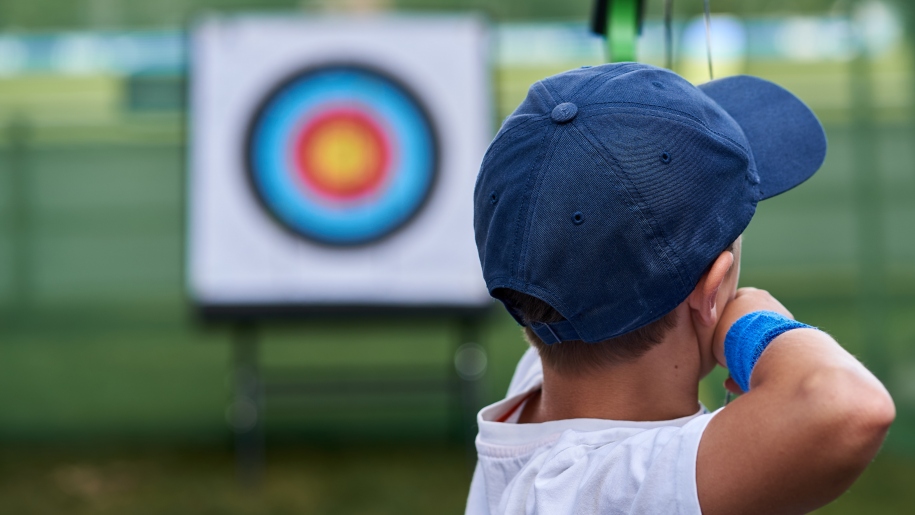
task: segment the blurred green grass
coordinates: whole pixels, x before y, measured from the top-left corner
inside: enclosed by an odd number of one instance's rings
[[[231,452],[216,448],[91,448],[25,448],[0,451],[0,511],[24,515],[42,515],[54,513],[83,514],[209,514],[244,515],[300,513],[381,515],[398,514],[463,513],[471,473],[461,447],[419,445],[401,446],[348,445],[339,447],[275,448],[268,454],[264,483],[257,488],[240,487],[234,472]],[[910,479],[915,473],[915,464],[886,454],[877,459],[848,493],[816,513],[835,515],[865,514],[884,515],[911,513]]]
[[[346,446],[337,448],[281,449],[269,454],[264,483],[258,488],[240,488],[234,471],[231,452],[212,448],[124,450],[36,449],[5,451],[0,455],[0,511],[24,515],[60,513],[79,514],[195,514],[253,515],[258,514],[418,514],[462,512],[469,484],[468,465],[460,447],[416,446],[393,448]]]

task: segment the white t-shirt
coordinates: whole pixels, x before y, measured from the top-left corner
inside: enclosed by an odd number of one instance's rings
[[[543,375],[541,362],[535,350],[530,348],[519,362],[506,399],[482,409],[477,416],[479,431],[476,441],[478,457],[466,509],[466,515],[505,514],[579,515],[596,514],[700,514],[696,483],[696,460],[698,447],[703,431],[713,416],[702,405],[695,415],[673,420],[656,422],[639,422],[596,419],[572,419],[529,424],[516,424],[519,408],[528,394],[541,387]],[[515,412],[504,422],[497,422],[514,408]]]

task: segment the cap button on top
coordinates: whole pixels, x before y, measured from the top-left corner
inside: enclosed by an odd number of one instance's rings
[[[557,123],[565,123],[571,121],[576,116],[578,109],[574,103],[566,102],[557,105],[553,110],[551,114],[552,120]]]

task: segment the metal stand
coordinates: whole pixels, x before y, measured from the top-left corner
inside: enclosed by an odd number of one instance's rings
[[[465,444],[470,471],[476,464],[474,441],[477,431],[475,417],[484,400],[483,379],[488,365],[486,350],[479,344],[481,333],[481,319],[477,317],[466,317],[458,319],[452,366],[448,363],[448,371],[423,367],[391,368],[369,372],[352,368],[337,370],[330,374],[314,374],[314,369],[285,367],[265,371],[259,363],[257,326],[251,323],[234,325],[232,333],[234,395],[227,413],[227,419],[235,434],[236,465],[239,480],[244,486],[255,487],[263,481],[265,463],[264,413],[266,398],[332,398],[342,400],[347,397],[356,402],[367,395],[377,398],[378,402],[395,401],[411,395],[421,397],[433,391],[444,391],[454,400],[455,412],[459,416],[457,437]]]
[[[466,318],[459,320],[457,347],[454,354],[454,368],[458,385],[460,404],[459,410],[461,431],[459,436],[464,443],[469,468],[472,473],[476,463],[476,450],[474,441],[477,433],[476,413],[482,406],[484,396],[482,380],[488,367],[488,357],[484,348],[480,345],[481,325],[478,319]]]
[[[258,363],[258,343],[256,327],[252,325],[240,324],[233,329],[234,397],[227,414],[229,423],[235,433],[236,462],[239,481],[246,486],[253,487],[259,485],[263,478],[265,445],[264,440],[264,391]]]

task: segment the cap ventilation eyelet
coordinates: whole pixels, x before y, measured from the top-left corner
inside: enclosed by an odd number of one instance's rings
[[[584,221],[584,216],[582,212],[578,211],[572,215],[572,222],[576,225],[581,225]]]
[[[490,196],[490,200],[491,204],[496,204],[498,201],[498,196],[496,192],[494,191],[493,191]]]
[[[661,153],[660,157],[661,161],[665,164],[669,164],[671,160],[671,155],[667,152],[666,151]]]

